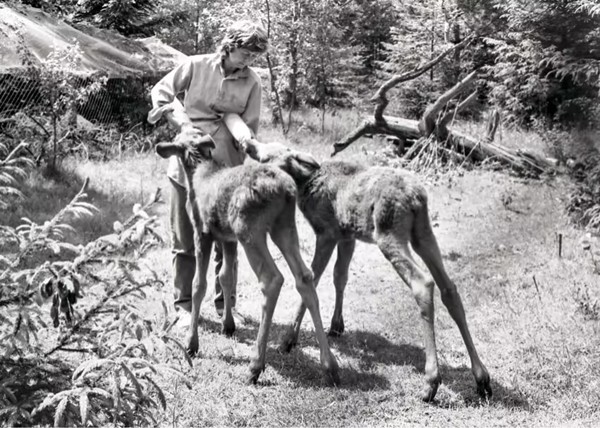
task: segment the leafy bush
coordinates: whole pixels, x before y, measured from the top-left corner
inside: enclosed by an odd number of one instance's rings
[[[145,207],[135,206],[133,215],[122,223],[115,223],[115,233],[100,237],[88,244],[75,246],[64,239],[66,231],[73,230],[68,221],[74,218],[93,215],[96,210],[94,206],[85,202],[87,181],[72,201],[52,218],[41,225],[25,218],[19,227],[0,226],[0,246],[7,250],[0,258],[0,410],[0,423],[4,426],[50,424],[57,426],[88,425],[147,425],[154,422],[155,409],[166,406],[165,396],[156,379],[166,372],[181,375],[172,350],[192,364],[183,347],[170,333],[175,323],[163,301],[163,312],[152,316],[144,305],[147,299],[145,290],[162,285],[155,273],[140,261],[142,256],[162,240],[156,230],[156,217],[147,214],[147,208],[159,199],[159,194]],[[15,176],[25,172],[15,162],[26,162],[12,151],[0,164],[0,179],[7,183],[1,189],[15,189]],[[4,194],[19,194],[15,191],[0,192],[0,201],[7,203]]]
[[[600,154],[594,154],[586,157],[580,162],[575,165],[571,173],[577,182],[577,186],[570,196],[568,207],[568,211],[576,223],[581,225],[596,232],[600,231]]]

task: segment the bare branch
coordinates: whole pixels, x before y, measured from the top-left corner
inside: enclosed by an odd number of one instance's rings
[[[454,98],[470,84],[476,75],[476,71],[473,71],[464,78],[453,87],[440,96],[433,104],[427,107],[419,124],[419,128],[423,135],[424,136],[428,136],[435,131],[436,123],[436,117],[439,112],[450,100]]]
[[[414,79],[428,71],[440,62],[450,53],[456,50],[464,47],[474,39],[471,35],[459,43],[451,47],[427,63],[416,69],[402,74],[393,76],[383,84],[371,99],[371,101],[377,103],[374,115],[376,121],[384,121],[383,116],[383,110],[387,107],[388,101],[386,95],[388,91],[399,83]]]
[[[452,120],[462,111],[472,104],[476,100],[478,92],[475,90],[454,109],[446,114],[438,121],[437,128],[443,130],[447,131],[447,127],[448,123]]]
[[[365,119],[358,127],[349,133],[339,142],[334,143],[334,150],[331,156],[333,156],[343,150],[351,144],[362,136],[370,133],[374,125],[375,124]]]

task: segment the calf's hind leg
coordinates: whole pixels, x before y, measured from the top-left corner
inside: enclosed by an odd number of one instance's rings
[[[299,242],[293,213],[291,216],[286,216],[282,224],[278,224],[271,233],[271,238],[281,251],[289,266],[294,276],[296,283],[296,287],[302,298],[302,302],[309,311],[315,328],[315,333],[320,349],[320,357],[321,365],[324,371],[328,376],[330,381],[335,384],[339,384],[338,364],[330,349],[326,334],[325,334],[320,313],[319,302],[314,283],[313,273],[305,264],[301,256],[299,248]],[[286,221],[290,218],[290,222]]]
[[[396,271],[402,279],[410,288],[419,308],[424,336],[426,362],[425,367],[425,375],[427,384],[421,396],[423,400],[429,402],[434,399],[441,381],[436,350],[434,326],[433,281],[416,263],[410,253],[408,242],[399,239],[390,234],[378,237],[377,244],[384,255],[392,264]]]
[[[343,240],[338,243],[338,254],[333,273],[333,280],[336,292],[335,306],[330,328],[329,333],[330,336],[339,336],[344,332],[343,307],[344,292],[348,279],[349,266],[355,249],[355,240]]]
[[[227,336],[231,336],[235,330],[235,322],[232,313],[232,298],[231,296],[236,284],[237,278],[236,270],[237,254],[237,242],[222,242],[223,258],[223,264],[219,273],[219,283],[222,287],[224,300],[224,309],[222,321],[222,332]]]
[[[253,242],[242,242],[249,263],[260,283],[263,296],[262,313],[258,333],[250,366],[249,383],[255,384],[265,367],[265,362],[266,350],[269,332],[272,321],[273,314],[284,279],[277,267],[268,249],[266,239],[266,232],[262,236],[253,235]]]
[[[492,394],[489,374],[479,357],[471,336],[467,323],[464,308],[459,294],[455,285],[447,275],[436,239],[427,220],[427,223],[418,228],[413,234],[412,245],[415,251],[424,261],[431,273],[440,291],[442,301],[448,310],[451,316],[457,325],[465,343],[471,362],[472,372],[476,381],[478,394],[483,398],[490,398]]]

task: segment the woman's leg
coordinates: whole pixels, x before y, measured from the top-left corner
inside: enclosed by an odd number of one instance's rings
[[[171,243],[173,258],[174,305],[187,311],[191,311],[191,304],[192,282],[195,271],[194,240],[194,234],[193,227],[186,209],[187,197],[187,192],[185,188],[171,179],[168,180],[171,184],[170,209],[170,221]]]

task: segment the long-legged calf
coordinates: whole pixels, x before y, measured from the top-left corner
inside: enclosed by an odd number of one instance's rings
[[[213,240],[217,238],[223,245],[223,266],[219,277],[225,299],[223,319],[223,333],[232,335],[235,329],[230,297],[236,276],[234,271],[237,241],[241,243],[246,253],[248,260],[260,283],[264,298],[257,340],[251,360],[249,381],[255,383],[265,367],[265,359],[268,336],[276,303],[284,280],[267,247],[267,233],[281,251],[295,278],[296,287],[311,315],[320,349],[320,358],[323,369],[334,383],[339,382],[337,362],[330,350],[319,311],[319,304],[314,284],[312,271],[306,266],[301,257],[295,220],[296,188],[292,179],[276,167],[256,163],[229,168],[222,168],[211,161],[210,150],[215,147],[211,139],[207,137],[192,141],[177,139],[172,143],[160,143],[155,149],[161,157],[179,156],[184,163],[188,182],[188,197],[192,212],[192,222],[195,234],[196,271],[193,282],[192,310],[187,352],[195,355],[198,350],[198,323],[201,304],[206,292],[207,282],[207,272]]]
[[[459,328],[469,354],[478,392],[482,396],[491,396],[490,376],[479,357],[469,331],[462,302],[455,285],[447,275],[429,217],[426,190],[407,174],[391,168],[369,167],[346,161],[329,160],[320,164],[309,154],[293,150],[280,144],[265,144],[250,142],[245,149],[251,157],[261,162],[278,166],[293,178],[298,188],[298,205],[316,233],[316,248],[312,264],[316,285],[337,246],[337,258],[334,269],[334,283],[336,291],[335,307],[329,335],[340,335],[344,330],[342,311],[344,290],[348,279],[348,271],[357,239],[366,242],[376,244],[383,254],[391,263],[401,278],[410,288],[418,304],[423,326],[426,358],[425,371],[427,384],[421,398],[427,401],[433,400],[441,381],[439,372],[435,341],[433,291],[435,282],[440,289],[442,301]],[[282,345],[285,350],[296,344],[305,308],[302,304],[298,310],[293,324]],[[431,275],[421,269],[411,256],[409,243],[425,263]]]

